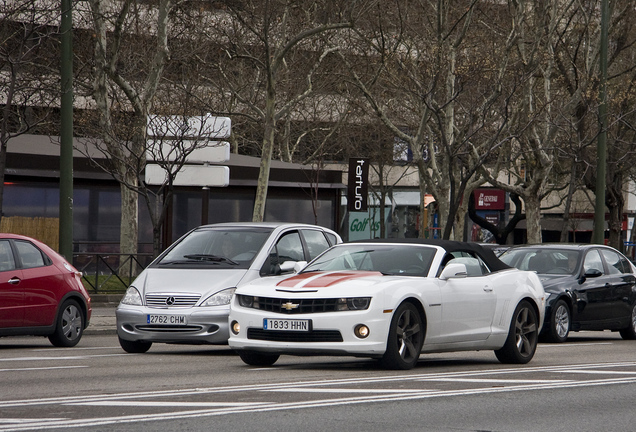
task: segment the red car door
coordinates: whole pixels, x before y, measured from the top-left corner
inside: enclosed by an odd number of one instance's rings
[[[24,326],[30,327],[39,326],[48,326],[54,323],[57,305],[65,283],[60,272],[45,255],[35,245],[27,241],[16,240],[15,244],[22,267],[22,278],[21,285],[24,297]]]
[[[12,249],[8,240],[0,240],[0,328],[16,327],[20,327],[24,326],[24,297],[22,280],[23,276],[22,271],[17,269]]]

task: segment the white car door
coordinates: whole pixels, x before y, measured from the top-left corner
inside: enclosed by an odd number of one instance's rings
[[[484,340],[490,336],[492,324],[496,306],[496,294],[489,282],[491,278],[480,271],[475,266],[475,262],[479,265],[478,261],[474,258],[459,258],[452,261],[466,264],[468,276],[464,278],[453,278],[446,280],[440,280],[441,304],[441,321],[439,343],[466,342]]]

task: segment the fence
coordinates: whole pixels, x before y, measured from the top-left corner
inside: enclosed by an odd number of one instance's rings
[[[93,253],[77,253],[73,255],[74,266],[83,274],[82,278],[86,286],[91,288],[96,293],[112,293],[123,292],[129,286],[132,281],[152,260],[152,254],[127,254],[111,253],[107,254]]]
[[[12,217],[2,217],[0,224],[0,232],[7,233],[14,233],[28,236],[39,240],[46,244],[53,249],[58,251],[59,239],[59,218],[31,217],[14,216]]]

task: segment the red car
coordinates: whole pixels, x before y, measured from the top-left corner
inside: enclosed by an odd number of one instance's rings
[[[42,242],[25,236],[10,234],[0,234],[0,336],[36,335],[47,336],[53,345],[60,347],[72,347],[78,343],[91,317],[91,300],[81,281],[81,274],[61,256]]]

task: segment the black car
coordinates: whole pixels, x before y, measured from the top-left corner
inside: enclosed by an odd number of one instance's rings
[[[606,330],[619,331],[623,339],[636,339],[636,267],[628,259],[615,249],[603,245],[553,244],[542,244],[512,247],[500,256],[500,260],[521,270],[530,270],[538,273],[546,291],[546,308],[545,319],[541,334],[545,340],[556,342],[565,342],[570,331],[593,330]]]

